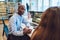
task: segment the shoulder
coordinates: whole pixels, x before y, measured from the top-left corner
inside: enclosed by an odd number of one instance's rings
[[[15,20],[17,18],[16,14],[12,14],[14,15],[8,20]]]

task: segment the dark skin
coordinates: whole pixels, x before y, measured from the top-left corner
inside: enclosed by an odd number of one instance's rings
[[[18,13],[21,17],[24,13],[25,9],[24,5],[19,5],[18,8]]]
[[[18,13],[21,17],[23,15],[25,10],[25,6],[23,5],[19,5],[18,8]],[[26,27],[26,28],[23,29],[23,33],[26,34],[30,34],[32,30]]]

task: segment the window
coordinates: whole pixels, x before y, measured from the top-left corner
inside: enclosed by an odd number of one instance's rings
[[[50,7],[53,6],[58,6],[58,0],[50,0]]]
[[[49,0],[43,0],[42,6],[43,4],[42,8],[43,6],[42,11],[45,11],[49,6]]]
[[[38,0],[38,11],[42,11],[42,2],[43,4],[42,0]]]
[[[6,1],[4,0],[0,0],[1,1]]]
[[[31,8],[30,10],[33,11],[37,11],[38,8],[36,7],[38,7],[37,2],[37,0],[31,0],[31,6],[30,4]]]
[[[13,2],[13,0],[8,0],[8,2]]]
[[[55,6],[60,6],[60,0],[31,0],[30,3],[31,1],[30,5],[31,3],[30,7],[31,5],[31,10],[29,11],[42,11],[42,12],[46,10],[47,8]]]

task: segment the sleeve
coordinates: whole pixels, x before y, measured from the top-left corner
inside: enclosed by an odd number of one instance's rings
[[[17,31],[17,29],[16,18],[11,18],[9,21],[9,25],[11,29],[10,29],[12,34],[17,36],[21,36],[24,35],[23,32],[23,30]]]
[[[23,17],[23,22],[29,29],[33,29],[29,21],[24,18]]]

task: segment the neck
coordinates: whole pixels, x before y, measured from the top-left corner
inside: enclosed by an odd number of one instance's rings
[[[20,12],[18,12],[18,15],[22,16]]]

